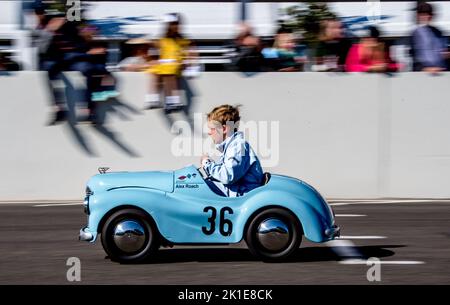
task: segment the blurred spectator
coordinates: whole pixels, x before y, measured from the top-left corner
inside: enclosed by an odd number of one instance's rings
[[[384,43],[380,39],[380,31],[374,26],[369,26],[367,35],[361,38],[359,43],[352,46],[349,51],[346,61],[346,72],[394,72],[398,70],[398,64],[392,61],[389,55],[389,53]]]
[[[237,69],[242,72],[261,72],[263,65],[263,57],[261,53],[262,45],[260,39],[252,33],[252,30],[250,26],[244,23],[239,26],[239,33],[235,40],[235,45],[237,53],[234,63]]]
[[[283,72],[289,72],[300,71],[301,64],[300,57],[297,51],[295,38],[291,30],[283,26],[281,26],[277,31],[274,41],[273,48],[269,49],[265,48],[262,52],[264,56],[270,63],[269,65],[276,71]]]
[[[51,31],[51,26],[47,27],[48,23],[52,18],[57,17],[57,13],[50,14],[45,10],[45,6],[41,3],[35,3],[34,14],[36,18],[36,28],[32,31],[33,41],[33,45],[37,48],[39,56],[40,64],[41,67],[41,62],[47,59],[45,55],[53,36],[53,31]]]
[[[67,48],[62,45],[64,41],[63,37],[72,37],[69,28],[74,23],[66,24],[64,14],[54,13],[49,15],[42,6],[34,10],[39,21],[35,32],[37,48],[39,52],[39,70],[47,71],[49,80],[48,85],[53,96],[54,110],[54,116],[49,123],[51,125],[64,120],[67,118],[67,111],[65,103],[64,84],[62,77],[62,72],[65,68],[64,61],[64,54]],[[75,43],[74,46],[79,45]]]
[[[87,55],[86,59],[87,65],[87,70],[84,69],[76,70],[76,65],[73,70],[82,72],[86,78],[87,84],[87,96],[88,108],[90,113],[91,119],[94,119],[96,103],[95,102],[105,101],[111,98],[116,98],[119,94],[116,90],[116,80],[112,74],[106,69],[107,55],[107,47],[106,43],[94,40],[94,38],[98,33],[98,29],[94,26],[93,26],[86,23],[79,26],[80,34],[83,38],[87,46]]]
[[[148,109],[160,107],[160,92],[162,88],[165,96],[165,110],[174,110],[181,109],[183,105],[177,91],[179,88],[178,84],[183,68],[183,61],[187,54],[191,42],[182,35],[180,31],[180,26],[182,23],[181,16],[176,13],[166,15],[166,31],[164,37],[160,38],[155,44],[159,51],[159,58],[156,64],[152,64],[148,71],[152,73],[157,77],[156,81],[152,81],[152,94],[147,94],[145,102]]]
[[[142,38],[134,38],[136,39],[131,39],[126,42],[126,45],[130,48],[132,48],[131,52],[131,56],[124,59],[119,63],[119,69],[123,71],[136,72],[143,71],[149,68],[149,59],[150,61],[149,55],[150,41],[146,39]]]
[[[49,86],[53,96],[53,100],[55,107],[54,112],[54,116],[48,124],[52,125],[67,119],[67,112],[66,99],[64,92],[63,71],[79,71],[86,77],[87,87],[85,99],[87,103],[88,107],[87,119],[95,124],[95,116],[96,102],[106,100],[119,94],[115,89],[115,80],[112,76],[106,69],[106,47],[93,40],[96,30],[94,27],[90,26],[83,22],[69,22],[65,17],[65,13],[56,11],[51,13],[46,12],[44,7],[38,7],[35,11],[38,21],[38,25],[35,34],[37,37],[37,45],[40,55],[40,69],[48,72],[49,82]]]
[[[440,30],[430,24],[434,15],[433,8],[429,3],[423,2],[419,2],[416,9],[417,15],[416,14],[418,27],[413,31],[411,39],[412,44],[413,70],[416,71],[424,71],[433,73],[446,70],[446,59],[449,58],[446,38],[442,34]]]
[[[346,58],[351,45],[350,41],[346,39],[341,21],[337,19],[326,19],[321,24],[322,27],[319,36],[319,40],[316,52],[315,63],[312,67],[312,71],[344,71]]]

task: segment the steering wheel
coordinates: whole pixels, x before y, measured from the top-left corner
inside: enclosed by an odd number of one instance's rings
[[[206,172],[203,168],[202,166],[201,166],[197,168],[197,170],[200,174],[202,176],[203,180],[205,180],[209,179],[209,177]]]

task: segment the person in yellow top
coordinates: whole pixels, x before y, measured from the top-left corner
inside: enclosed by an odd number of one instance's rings
[[[159,56],[158,60],[152,61],[147,72],[152,73],[157,78],[151,82],[152,93],[146,95],[146,108],[149,109],[160,106],[160,92],[163,88],[165,97],[165,110],[171,110],[183,107],[178,91],[178,79],[181,75],[183,68],[183,60],[188,56],[188,48],[191,42],[180,34],[179,27],[181,23],[181,19],[179,14],[174,13],[166,16],[167,28],[165,36],[159,39],[155,44],[156,48],[159,49]]]

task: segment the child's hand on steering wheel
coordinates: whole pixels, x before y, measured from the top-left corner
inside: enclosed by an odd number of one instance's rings
[[[204,164],[205,161],[210,159],[208,154],[205,154],[201,157],[200,162],[200,163],[203,168]]]

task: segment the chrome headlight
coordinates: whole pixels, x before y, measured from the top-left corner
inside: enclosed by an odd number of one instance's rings
[[[94,194],[93,193],[88,186],[87,188],[86,186],[86,195],[83,202],[84,212],[84,213],[88,215],[90,214],[89,205],[89,197]]]
[[[89,205],[89,197],[85,197],[84,201],[83,202],[84,213],[88,215],[90,214]]]
[[[86,197],[88,197],[92,195],[93,195],[93,191],[88,187],[87,186],[85,191],[86,193]]]

